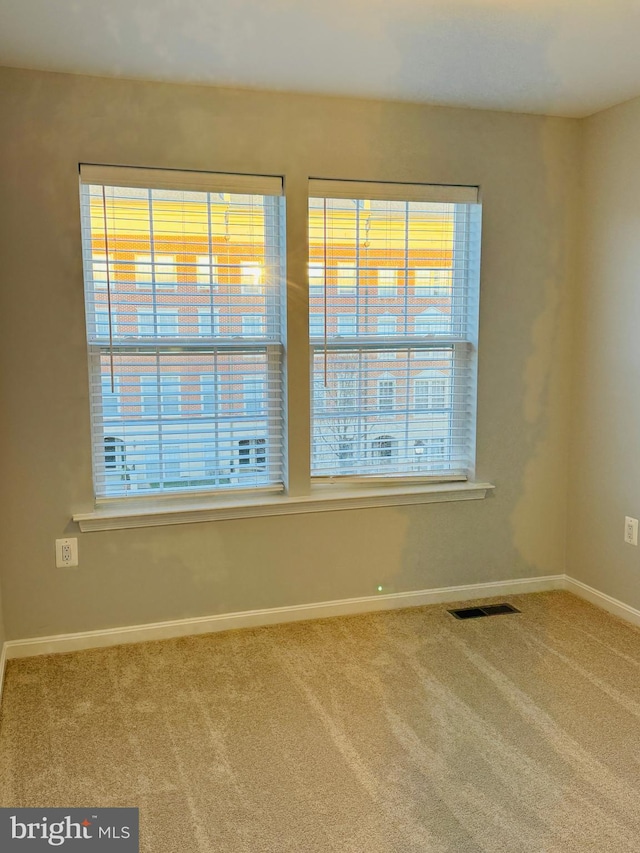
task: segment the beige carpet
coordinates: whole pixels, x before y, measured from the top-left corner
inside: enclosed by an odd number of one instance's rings
[[[308,853],[330,851],[361,853],[465,853],[473,851],[612,853],[640,850],[640,632],[564,592],[509,597],[523,614],[458,622],[437,606],[16,661],[9,664],[0,733],[0,800],[4,806],[140,806],[142,850],[149,853]]]

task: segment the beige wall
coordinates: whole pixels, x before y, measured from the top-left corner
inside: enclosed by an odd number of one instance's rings
[[[564,572],[565,550],[570,349],[569,330],[578,177],[579,123],[571,120],[369,101],[297,96],[113,80],[0,69],[1,273],[0,349],[3,406],[3,583],[7,635],[16,638],[372,594],[378,583],[397,591]],[[282,174],[292,182],[304,176],[481,184],[484,202],[478,438],[478,477],[496,482],[495,494],[485,501],[325,513],[80,535],[69,519],[72,512],[92,509],[87,379],[76,172],[80,162]],[[54,568],[54,538],[79,534],[80,569],[63,571]]]
[[[583,245],[581,271],[577,288],[571,469],[569,497],[568,573],[636,608],[640,608],[640,550],[623,542],[624,515],[640,518],[640,457],[637,453],[640,430],[640,166],[638,151],[640,136],[640,98],[589,118],[583,123],[584,143]]]

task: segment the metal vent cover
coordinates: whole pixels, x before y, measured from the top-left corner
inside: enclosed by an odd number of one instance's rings
[[[499,603],[501,604],[488,605],[480,607],[472,607],[448,610],[448,612],[456,618],[461,620],[468,619],[473,619],[488,616],[500,615],[514,613],[521,613],[518,609],[507,603]]]

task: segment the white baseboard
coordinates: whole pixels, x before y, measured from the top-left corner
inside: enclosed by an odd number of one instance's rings
[[[465,585],[324,602],[176,620],[157,623],[19,640],[10,640],[5,644],[7,658],[12,659],[52,653],[59,653],[124,644],[202,634],[235,629],[425,605],[564,588],[564,575],[554,575]]]
[[[568,591],[611,613],[636,626],[640,627],[640,611],[612,597],[569,576],[565,575],[565,583],[564,588]]]

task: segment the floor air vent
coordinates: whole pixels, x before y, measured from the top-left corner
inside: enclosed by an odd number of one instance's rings
[[[514,613],[519,613],[520,611],[511,605],[506,603],[490,605],[482,607],[473,607],[449,610],[448,612],[458,619],[472,619],[481,617]]]

